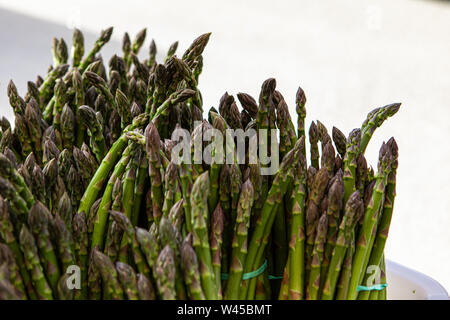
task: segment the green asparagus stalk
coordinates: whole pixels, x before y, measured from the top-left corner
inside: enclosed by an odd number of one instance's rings
[[[356,223],[362,207],[360,198],[359,191],[355,191],[350,197],[346,205],[343,218],[340,224],[335,247],[334,247],[325,283],[322,293],[321,299],[326,300],[330,300],[334,298],[336,287],[346,252],[350,242],[352,229],[353,229]]]
[[[73,290],[69,289],[67,285],[67,283],[69,276],[68,274],[63,274],[59,280],[58,283],[58,289],[57,291],[59,300],[73,300],[74,298],[74,294]]]
[[[93,258],[95,250],[91,250],[89,260],[88,277],[87,275],[89,294],[89,300],[100,300],[102,297],[102,279],[98,269],[95,263],[94,262],[94,258]],[[106,295],[105,298],[106,300]]]
[[[141,206],[144,195],[145,189],[148,176],[147,177],[148,169],[148,159],[144,151],[141,155],[139,166],[137,173],[137,177],[135,182],[134,193],[134,200],[132,212],[132,217],[131,219],[134,226],[138,225],[142,204]]]
[[[75,263],[75,258],[73,250],[73,241],[72,236],[66,225],[60,216],[56,213],[54,220],[54,238],[56,239],[58,256],[61,263],[62,269],[63,274],[69,267]]]
[[[136,275],[132,267],[124,263],[118,262],[117,261],[116,266],[118,277],[120,283],[123,288],[128,300],[138,300],[139,298],[138,288]]]
[[[396,172],[398,164],[398,148],[395,139],[391,138],[387,143],[394,158],[393,159],[391,167],[391,171],[388,176],[381,217],[377,230],[372,250],[370,254],[370,258],[368,265],[373,265],[378,266],[382,261],[384,249],[388,234],[392,215],[394,202],[396,194]],[[366,273],[363,283],[367,280],[367,275]],[[364,292],[361,294],[365,295],[368,294]]]
[[[310,126],[309,133],[310,146],[311,166],[315,168],[317,170],[319,170],[319,152],[317,142],[318,144],[319,139],[319,135],[317,126],[315,122],[312,122]]]
[[[369,113],[366,119],[361,128],[362,134],[360,146],[361,152],[364,153],[369,142],[375,130],[382,125],[383,122],[397,113],[402,103],[392,103],[394,104],[387,105],[381,108],[376,109]]]
[[[319,298],[320,276],[321,265],[323,260],[323,256],[324,246],[326,240],[326,236],[328,227],[328,218],[326,213],[320,217],[317,228],[313,251],[312,253],[311,270],[309,274],[309,278],[306,293],[306,298],[309,300],[316,300]]]
[[[328,207],[327,209],[328,221],[327,242],[326,240],[324,255],[321,270],[321,283],[320,288],[323,288],[326,278],[328,272],[328,268],[332,257],[332,253],[334,248],[336,244],[340,221],[341,219],[341,211],[343,207],[343,201],[344,189],[343,176],[342,171],[337,171],[339,172],[335,175],[330,183],[330,186],[328,192]]]
[[[249,247],[244,268],[244,273],[247,273],[257,269],[262,265],[262,259],[263,255],[278,207],[281,202],[281,195],[285,193],[288,186],[291,183],[288,178],[291,174],[293,167],[293,163],[296,163],[299,156],[298,151],[301,145],[301,142],[297,142],[293,149],[286,155],[282,162],[269,191],[260,216],[259,216],[249,243]],[[239,296],[241,299],[246,297],[248,292],[249,286],[244,284],[241,289]]]
[[[218,296],[220,300],[223,298],[223,292],[221,275],[222,265],[222,250],[224,226],[224,216],[223,211],[219,203],[211,216],[211,234],[210,239],[211,249],[212,263],[216,282],[216,286],[218,290]]]
[[[371,199],[366,209],[362,226],[358,237],[357,244],[352,266],[352,272],[347,299],[354,300],[358,296],[357,287],[362,281],[361,277],[364,277],[365,271],[363,268],[365,263],[366,256],[370,254],[372,248],[370,247],[373,230],[376,226],[379,212],[382,206],[387,178],[391,170],[391,159],[392,155],[388,147],[384,143],[380,149],[379,166],[376,178],[376,182]]]
[[[319,170],[315,176],[310,192],[308,194],[308,202],[306,208],[305,216],[306,238],[306,244],[305,248],[306,258],[306,276],[309,280],[309,273],[311,265],[313,247],[315,242],[317,226],[319,221],[320,215],[320,204],[325,194],[326,189],[329,182],[328,170],[324,167]]]
[[[108,211],[110,208],[112,201],[111,197],[112,191],[114,185],[115,179],[123,173],[130,159],[130,154],[132,151],[131,144],[124,152],[123,156],[119,163],[115,168],[110,179],[106,188],[99,206],[99,208],[95,217],[94,224],[91,247],[97,246],[101,249],[103,249],[104,236],[108,215]]]
[[[155,300],[156,296],[154,287],[149,279],[145,276],[141,274],[137,274],[137,288],[140,301],[141,300]]]
[[[89,250],[88,235],[86,221],[86,216],[84,212],[75,214],[73,221],[73,227],[72,234],[74,242],[74,250],[77,264],[80,268],[81,274],[81,291],[76,293],[76,297],[83,299],[87,299],[88,290],[87,281],[88,262],[89,254]]]
[[[111,211],[110,210],[110,214],[116,223],[123,229],[125,233],[123,239],[122,237],[121,250],[126,243],[129,250],[131,250],[134,261],[139,272],[147,276],[151,275],[149,267],[146,262],[145,258],[140,249],[139,243],[136,237],[135,230],[132,225],[130,220],[123,214],[119,212]],[[120,254],[119,256],[119,260],[122,260]],[[123,260],[127,260],[127,256]]]
[[[202,286],[207,300],[215,300],[218,298],[218,294],[212,262],[210,246],[209,241],[207,219],[208,215],[207,198],[209,187],[209,176],[207,172],[205,172],[197,178],[193,186],[192,191],[191,203],[192,213],[193,243],[194,248],[201,262],[200,267],[200,274]]]
[[[25,265],[28,271],[31,275],[31,277],[35,291],[39,299],[52,300],[53,298],[52,290],[49,285],[46,279],[41,265],[39,259],[38,250],[33,236],[26,226],[22,225],[19,238],[21,251],[23,252],[24,256]]]
[[[305,106],[306,102],[306,97],[304,92],[302,88],[300,87],[299,87],[296,94],[296,111],[298,116],[297,125],[297,136],[299,139],[303,139],[303,147],[302,152],[305,158],[306,158],[306,141],[305,126],[306,110]]]
[[[37,201],[36,203],[30,210],[28,214],[28,223],[36,240],[36,244],[39,250],[39,256],[41,257],[42,263],[45,273],[53,292],[57,292],[57,286],[61,273],[58,262],[56,251],[51,241],[50,228],[52,223],[54,223],[53,218],[47,208]]]
[[[160,137],[158,131],[156,127],[152,122],[147,127],[145,131],[146,143],[146,151],[148,156],[149,162],[149,175],[151,182],[151,186],[153,211],[153,216],[157,224],[162,216],[162,210],[163,206],[164,196],[162,185],[161,167],[160,150]]]
[[[232,245],[230,273],[225,293],[225,298],[229,300],[237,300],[239,293],[239,287],[241,282],[245,261],[247,255],[248,239],[248,231],[250,223],[251,208],[252,208],[254,197],[254,190],[250,180],[247,180],[242,187],[237,214]]]
[[[16,190],[25,201],[27,205],[27,207],[31,207],[35,202],[34,197],[25,182],[23,178],[18,172],[11,161],[4,155],[0,153],[0,172],[1,176],[9,180],[13,183]]]
[[[350,196],[356,189],[356,176],[357,158],[360,152],[361,130],[359,129],[355,129],[350,132],[347,142],[346,151],[344,159],[344,173],[343,177],[344,185],[344,205],[345,205]]]
[[[304,292],[305,282],[304,278],[305,266],[304,262],[306,233],[305,228],[306,182],[306,157],[300,154],[296,172],[297,178],[294,183],[294,187],[292,195],[292,213],[291,236],[289,247],[289,256],[288,258],[289,264],[285,270],[285,277],[288,282],[288,295],[290,299],[297,300],[302,300],[304,296]],[[300,141],[304,143],[302,138],[300,137]]]
[[[79,67],[79,69],[83,72],[87,67],[93,60],[95,56],[101,49],[110,39],[113,31],[112,27],[109,28],[101,31],[100,37],[98,38],[94,44],[94,46],[84,59],[80,62]]]
[[[345,258],[343,262],[342,269],[337,286],[336,296],[336,300],[346,300],[348,293],[348,289],[351,275],[351,271],[353,259],[353,257],[355,250],[355,230],[353,230],[351,234],[350,244],[346,251]]]
[[[98,120],[94,110],[88,106],[80,106],[78,110],[79,118],[83,125],[83,126],[88,128],[88,132],[91,139],[91,147],[93,151],[96,156],[97,161],[100,162],[104,159],[106,151],[106,147],[103,132],[103,128]]]
[[[9,247],[6,244],[0,243],[0,260],[4,266],[8,269],[8,276],[9,280],[14,287],[14,291],[18,298],[22,300],[27,298],[24,284],[21,276],[13,253]]]
[[[157,260],[156,265],[156,271],[157,277],[156,279],[159,291],[163,300],[176,300],[175,279],[175,275],[176,271],[175,266],[175,261],[174,254],[172,250],[168,244],[161,252]]]
[[[118,274],[113,264],[110,259],[96,248],[94,248],[92,258],[95,265],[102,279],[104,290],[104,298],[111,300],[121,300],[124,296],[124,292],[119,282],[118,278]]]
[[[182,269],[184,273],[185,283],[186,283],[189,296],[190,299],[195,300],[204,300],[205,296],[202,288],[200,276],[199,262],[196,255],[195,251],[192,246],[192,236],[190,233],[183,242],[181,253],[181,259]]]

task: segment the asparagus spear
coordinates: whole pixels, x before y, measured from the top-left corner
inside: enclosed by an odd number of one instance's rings
[[[94,262],[94,249],[90,251],[92,252],[90,254],[89,261],[88,276],[87,278],[88,282],[89,294],[89,300],[100,300],[102,297],[102,279],[98,269],[95,263]],[[104,298],[106,299],[106,294]]]
[[[209,187],[209,176],[207,172],[205,172],[197,178],[192,188],[191,206],[192,212],[193,246],[201,262],[200,267],[200,274],[202,286],[207,300],[215,300],[218,298],[218,294],[212,262],[208,233],[207,217],[208,215],[207,198]]]
[[[159,227],[159,240],[162,247],[169,245],[173,251],[174,255],[175,267],[175,288],[178,300],[186,300],[186,290],[183,282],[183,278],[181,274],[180,259],[181,235],[175,227],[171,223],[167,218],[163,217],[160,222]]]
[[[160,246],[156,237],[151,233],[141,228],[135,228],[136,239],[144,255],[146,260],[152,271],[153,275],[155,279],[157,278],[156,269],[157,261],[160,251]]]
[[[254,190],[250,180],[247,180],[242,187],[237,214],[232,245],[230,273],[225,293],[225,298],[229,300],[237,300],[239,293],[239,287],[241,282],[245,261],[247,254],[248,232],[250,221],[251,210],[254,198]]]
[[[137,174],[137,178],[135,182],[134,193],[134,201],[132,213],[132,221],[133,225],[137,225],[139,221],[142,204],[148,176],[147,177],[148,167],[148,159],[144,153],[142,153]]]
[[[10,104],[13,109],[15,115],[24,115],[25,107],[25,101],[19,96],[17,88],[12,80],[8,83],[7,92],[7,96],[8,94]]]
[[[109,212],[116,223],[125,231],[124,237],[122,240],[121,249],[125,243],[127,243],[127,247],[131,250],[133,258],[139,272],[149,277],[150,272],[149,268],[141,251],[139,245],[139,243],[136,237],[135,230],[132,225],[130,220],[123,214],[119,212],[111,211]]]
[[[342,158],[344,158],[346,151],[346,140],[347,140],[344,134],[338,128],[334,127],[333,126],[332,133],[332,137],[337,150],[341,157]]]
[[[319,156],[319,152],[317,143],[319,138],[317,125],[313,121],[310,126],[309,133],[310,146],[311,166],[315,168],[317,170],[319,170],[319,160],[318,162]]]
[[[50,228],[54,222],[50,212],[41,203],[37,202],[30,210],[28,214],[28,223],[36,240],[36,244],[38,248],[45,274],[53,291],[57,293],[57,286],[61,273],[58,262],[56,251],[51,241]]]
[[[299,139],[303,139],[303,147],[302,152],[305,158],[306,158],[306,143],[305,138],[306,140],[305,127],[306,110],[305,106],[306,102],[306,97],[304,92],[302,88],[300,87],[299,87],[296,94],[296,111],[298,116],[297,125],[297,135]]]
[[[346,204],[343,218],[340,224],[335,247],[334,247],[325,283],[323,290],[321,299],[326,300],[330,300],[334,298],[336,286],[343,262],[350,240],[351,232],[355,225],[361,208],[361,203],[359,191],[354,191]]]
[[[168,217],[170,211],[175,202],[175,196],[177,192],[178,186],[178,172],[177,167],[174,161],[171,161],[167,169],[165,176],[165,184],[164,182],[165,189],[164,204],[163,202],[162,212],[164,216]]]
[[[313,250],[312,254],[311,269],[309,276],[308,286],[306,292],[306,298],[309,300],[316,300],[319,298],[320,276],[321,262],[322,264],[323,258],[324,244],[325,244],[328,225],[328,218],[326,213],[320,217],[317,227],[316,236]]]
[[[197,300],[204,300],[205,296],[202,288],[200,276],[199,263],[195,251],[192,246],[192,236],[190,233],[183,242],[181,253],[181,259],[182,267],[184,274],[185,281],[190,299]]]
[[[124,263],[118,262],[117,261],[116,266],[119,281],[121,285],[124,289],[124,291],[129,301],[130,300],[138,300],[139,298],[138,287],[137,282],[136,275],[132,267]]]
[[[391,168],[391,171],[388,176],[381,217],[377,230],[372,250],[370,253],[370,258],[368,265],[373,265],[378,266],[382,262],[384,249],[388,234],[392,215],[394,202],[396,194],[396,174],[398,163],[398,148],[395,139],[391,138],[387,143],[393,157]],[[367,273],[363,279],[367,281]],[[368,294],[363,292],[363,295]]]
[[[84,59],[80,62],[79,69],[83,72],[92,61],[97,53],[101,50],[101,48],[110,40],[113,30],[112,26],[110,28],[101,31],[100,37],[98,38],[94,44],[94,46]]]
[[[98,195],[103,188],[103,184],[112,168],[115,166],[116,162],[121,156],[123,150],[127,147],[128,139],[124,133],[113,145],[107,154],[103,159],[95,174],[92,178],[84,194],[79,207],[78,212],[87,212],[97,198]],[[127,127],[126,132],[131,131],[146,124],[148,120],[148,114],[142,114],[134,119],[132,124]]]
[[[35,291],[39,299],[52,300],[53,298],[52,290],[49,285],[44,275],[43,269],[40,263],[39,258],[37,247],[34,239],[31,233],[25,225],[22,225],[19,238],[21,251],[23,252],[24,256],[25,265],[27,269],[31,275],[31,277]]]
[[[25,265],[24,258],[20,249],[19,244],[14,234],[14,227],[10,218],[8,211],[8,207],[6,202],[0,195],[0,235],[3,241],[9,248],[12,252],[19,269],[20,274],[23,280],[24,285],[27,293],[30,298],[36,298],[36,296],[29,273]]]
[[[292,195],[292,212],[291,235],[289,246],[289,264],[285,271],[285,277],[288,282],[288,294],[290,299],[297,300],[303,299],[304,295],[304,273],[305,263],[304,265],[305,243],[306,238],[305,227],[306,179],[306,159],[303,154],[299,156],[299,162],[297,166],[296,173],[297,177],[294,182],[294,187]],[[300,142],[305,140],[300,137]]]
[[[83,126],[88,128],[88,132],[91,139],[91,147],[93,151],[96,156],[97,161],[100,162],[104,159],[106,151],[106,147],[103,133],[103,129],[100,123],[97,118],[94,110],[88,106],[80,106],[78,110],[79,118],[83,125]]]
[[[20,299],[20,295],[15,289],[9,278],[10,277],[9,272],[9,271],[6,264],[2,264],[1,266],[0,264],[0,299],[5,300],[18,300]]]
[[[82,33],[79,29],[75,28],[73,33],[72,48],[71,52],[72,60],[72,64],[74,67],[78,67],[81,61],[84,54],[84,37]]]
[[[81,275],[81,292],[76,293],[76,297],[80,297],[82,299],[87,299],[88,290],[87,281],[88,259],[88,252],[89,248],[87,227],[86,222],[86,216],[84,212],[75,214],[73,221],[73,225],[72,234],[74,242],[74,249],[76,257],[76,264],[80,267]]]
[[[168,215],[170,220],[173,225],[178,231],[178,232],[182,232],[182,230],[184,223],[184,213],[183,209],[184,199],[181,199],[175,203],[172,207]]]
[[[8,279],[14,287],[14,291],[18,298],[22,300],[27,298],[24,284],[18,267],[13,253],[9,247],[6,244],[0,243],[0,260],[7,269],[8,273]]]
[[[370,247],[373,230],[376,226],[379,211],[382,205],[387,178],[391,170],[391,152],[384,142],[380,150],[378,173],[376,177],[376,184],[375,184],[372,196],[366,210],[363,223],[358,237],[357,244],[352,267],[352,272],[347,299],[355,300],[358,294],[357,287],[365,273],[363,268],[365,263],[366,256],[370,254],[372,248]]]
[[[110,259],[96,248],[94,248],[92,258],[95,265],[101,277],[104,288],[104,294],[106,299],[111,300],[121,300],[124,296],[124,292],[119,282],[118,278],[118,274],[113,264]]]
[[[175,42],[171,44],[169,48],[166,56],[165,63],[167,63],[170,58],[175,55],[176,51],[178,47],[178,41],[175,41]]]
[[[349,246],[346,251],[344,260],[342,265],[342,269],[337,286],[336,290],[336,300],[345,300],[348,294],[348,289],[351,275],[351,271],[353,259],[353,257],[355,250],[355,229],[351,233],[351,237]]]
[[[144,42],[146,37],[146,28],[143,29],[137,33],[132,43],[131,44],[131,50],[134,54],[138,54],[138,53]]]
[[[341,221],[341,211],[343,207],[343,197],[344,191],[343,176],[342,171],[337,171],[339,172],[335,175],[330,183],[330,186],[328,192],[328,207],[327,209],[328,221],[327,242],[326,240],[324,255],[322,264],[321,269],[321,288],[323,288],[328,270],[329,265],[332,255],[333,250],[336,244],[339,229],[338,228]]]
[[[381,126],[384,121],[397,113],[402,103],[392,103],[394,104],[387,105],[381,108],[376,109],[369,113],[366,119],[361,128],[362,134],[360,146],[361,151],[363,154],[374,132],[377,128]]]
[[[57,213],[54,219],[54,225],[53,229],[54,237],[56,240],[57,246],[56,244],[59,259],[61,263],[63,273],[72,265],[75,263],[75,258],[73,250],[73,241],[72,236],[70,232],[62,219]]]
[[[249,248],[244,267],[244,273],[247,273],[257,269],[262,265],[262,259],[263,255],[278,207],[281,201],[281,195],[284,194],[290,182],[288,177],[292,175],[291,172],[293,169],[293,163],[296,163],[299,156],[298,151],[301,146],[301,140],[299,140],[294,147],[285,157],[282,162],[268,194],[261,213],[258,219],[249,243]],[[244,299],[247,295],[249,286],[244,284],[240,291],[239,297]]]
[[[137,288],[140,301],[141,300],[155,300],[156,298],[155,290],[151,282],[145,275],[139,274],[137,276]]]
[[[94,222],[94,226],[91,247],[99,246],[100,249],[103,249],[104,236],[108,215],[108,211],[111,205],[111,198],[112,190],[114,185],[115,179],[123,173],[130,159],[130,154],[132,150],[131,146],[124,151],[124,154],[118,165],[116,166],[112,175],[109,180],[98,209]]]
[[[360,152],[361,130],[359,129],[355,129],[350,132],[347,142],[346,151],[344,159],[344,173],[343,177],[344,183],[344,205],[345,205],[350,196],[356,189],[355,185],[356,177],[357,158]]]
[[[224,226],[224,216],[223,211],[219,203],[211,216],[211,232],[210,239],[211,249],[212,263],[216,282],[216,286],[218,290],[219,299],[222,299],[223,295],[222,288],[222,281],[221,276],[222,264],[222,249]]]
[[[1,176],[11,181],[13,184],[16,190],[25,201],[27,206],[27,207],[31,207],[35,201],[34,197],[25,182],[22,176],[18,172],[14,166],[13,162],[0,152],[0,172]]]
[[[73,300],[74,296],[74,294],[73,290],[69,289],[67,285],[67,281],[69,277],[69,275],[67,274],[63,274],[59,280],[57,289],[58,297],[59,300]]]
[[[323,197],[324,197],[327,186],[329,181],[328,170],[324,167],[319,170],[315,176],[311,189],[308,195],[308,201],[305,214],[306,240],[306,245],[305,249],[306,257],[306,275],[309,279],[309,272],[311,264],[312,253],[315,240],[316,232],[317,227],[320,215],[320,211],[319,207]]]
[[[172,250],[168,244],[161,252],[157,260],[156,265],[157,283],[159,291],[163,300],[176,300],[175,281],[175,267],[174,254]]]
[[[161,170],[160,147],[160,137],[158,131],[156,127],[152,122],[147,127],[145,131],[146,143],[146,151],[148,156],[149,162],[149,175],[151,182],[152,202],[153,208],[152,212],[156,222],[157,224],[161,218],[162,214],[163,202],[163,194],[162,181]]]

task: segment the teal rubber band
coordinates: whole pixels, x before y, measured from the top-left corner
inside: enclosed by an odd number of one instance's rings
[[[262,266],[256,270],[248,273],[243,274],[242,279],[242,280],[246,280],[257,277],[263,273],[266,270],[268,262],[267,263],[267,259]],[[225,273],[222,273],[221,275],[221,279],[224,280],[228,280],[229,275]]]
[[[246,280],[257,277],[258,276],[264,272],[267,267],[268,263],[266,259],[264,263],[261,267],[254,271],[247,273],[243,274],[242,280]]]
[[[269,275],[268,278],[270,280],[278,280],[283,279],[283,276],[277,276]]]
[[[364,291],[382,290],[388,286],[388,284],[386,283],[382,284],[378,284],[371,286],[363,286],[359,285],[357,288],[357,292]]]

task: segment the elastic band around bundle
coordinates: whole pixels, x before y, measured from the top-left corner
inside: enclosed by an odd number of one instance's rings
[[[388,284],[386,283],[382,284],[378,284],[371,286],[363,286],[359,285],[357,288],[357,292],[364,291],[382,290],[388,286]]]
[[[244,273],[242,277],[242,280],[246,280],[257,277],[263,273],[266,270],[268,262],[266,260],[263,265],[256,270],[248,273]],[[229,275],[225,273],[222,273],[221,275],[221,279],[224,280],[228,280]]]

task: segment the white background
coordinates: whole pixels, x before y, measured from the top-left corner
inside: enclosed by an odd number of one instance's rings
[[[225,90],[232,94],[242,91],[257,97],[262,82],[269,77],[277,78],[278,89],[285,95],[295,118],[294,98],[297,87],[302,86],[307,96],[308,123],[319,118],[329,129],[334,125],[347,133],[354,127],[358,128],[370,109],[394,102],[403,102],[400,112],[377,131],[367,151],[367,159],[375,167],[380,143],[394,135],[400,148],[397,196],[395,210],[386,252],[388,258],[429,275],[439,281],[450,291],[450,75],[450,3],[443,1],[420,0],[262,1],[188,1],[10,1],[0,0],[0,114],[13,118],[6,96],[6,85],[13,78],[23,96],[27,81],[43,74],[51,63],[50,45],[52,37],[65,37],[67,44],[71,43],[71,27],[78,26],[85,32],[86,44],[90,47],[101,29],[115,25],[113,41],[106,46],[103,55],[107,60],[113,52],[120,50],[120,40],[125,30],[133,35],[143,27],[148,27],[148,37],[155,39],[162,58],[171,42],[179,40],[179,55],[198,34],[211,31],[212,37],[204,55],[204,70],[200,83],[206,109],[217,104]],[[148,51],[148,39],[144,54]]]

